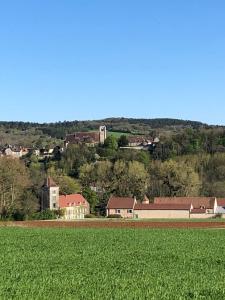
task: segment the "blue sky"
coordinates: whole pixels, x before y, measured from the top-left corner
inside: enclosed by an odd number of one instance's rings
[[[0,120],[16,120],[45,122],[81,119],[96,119],[114,116],[155,118],[156,117],[166,117],[198,120],[213,124],[225,124],[225,0],[219,0],[68,0],[8,0],[0,2]]]

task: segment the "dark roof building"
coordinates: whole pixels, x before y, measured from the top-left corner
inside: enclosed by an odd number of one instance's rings
[[[65,142],[66,147],[69,144],[87,144],[91,145],[100,144],[104,144],[107,134],[106,127],[104,126],[100,126],[99,131],[94,132],[90,131],[91,132],[74,132],[76,133],[66,135]]]
[[[136,199],[131,197],[114,197],[114,196],[110,198],[108,202],[107,209],[133,209],[134,206],[136,202]]]
[[[215,204],[215,197],[157,197],[154,199],[154,203],[157,204],[177,204],[181,205],[185,204],[192,205],[194,209],[204,208],[207,209],[213,209]]]

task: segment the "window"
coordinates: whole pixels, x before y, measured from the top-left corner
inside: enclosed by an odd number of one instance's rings
[[[56,208],[56,203],[53,203],[53,208]]]
[[[132,209],[128,209],[127,212],[128,213],[133,213],[133,210]]]
[[[120,209],[116,209],[115,212],[116,213],[120,214],[121,210]]]

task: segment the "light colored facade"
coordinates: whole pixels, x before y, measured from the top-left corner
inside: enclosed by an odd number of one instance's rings
[[[80,194],[74,194],[70,195],[63,195],[59,196],[59,207],[64,210],[64,215],[62,218],[62,219],[67,220],[84,219],[86,214],[87,215],[90,214],[90,207],[88,201]]]
[[[20,148],[16,149],[11,147],[10,145],[9,147],[4,149],[3,151],[3,155],[14,158],[20,158],[28,154],[29,152],[27,148]]]
[[[133,218],[134,216],[134,212],[133,208],[126,209],[122,208],[118,209],[108,209],[107,212],[107,216],[112,215],[121,215],[122,218]]]
[[[61,209],[64,213],[62,219],[67,220],[84,219],[85,215],[89,214],[90,212],[90,207],[88,201],[80,194],[63,195],[59,195],[59,188],[55,183],[50,177],[48,177],[42,189],[41,209],[44,210],[48,209],[53,210]]]
[[[55,209],[59,209],[59,188],[55,183],[50,177],[48,177],[42,189],[42,193],[41,206],[42,210],[49,209],[53,210]]]
[[[100,126],[99,130],[100,140],[100,144],[104,144],[105,141],[107,137],[107,131],[106,126]]]
[[[137,202],[135,198],[111,197],[108,203],[107,208],[107,215],[120,214],[124,218],[156,219],[190,219],[205,219],[214,217],[218,214],[225,214],[225,199],[218,200],[214,197],[167,197],[155,198],[152,204],[146,196],[142,202]]]
[[[133,218],[134,216],[134,207],[136,203],[136,198],[128,197],[110,197],[110,198],[108,202],[106,210],[107,214],[107,218],[110,215],[121,215],[122,218]]]
[[[65,212],[63,217],[62,218],[62,219],[67,220],[84,219],[85,217],[85,215],[89,214],[89,209],[86,208],[88,207],[82,206],[73,206],[69,207],[63,208],[64,212]]]
[[[188,209],[178,210],[171,210],[173,209],[167,210],[161,210],[157,209],[159,210],[135,210],[134,212],[135,218],[146,219],[164,219],[162,218],[170,219],[170,218],[174,219],[178,219],[189,218],[190,216],[190,212]]]

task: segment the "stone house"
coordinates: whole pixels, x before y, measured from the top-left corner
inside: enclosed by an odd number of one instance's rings
[[[5,148],[4,148],[2,152],[3,155],[6,156],[14,158],[20,158],[28,154],[29,153],[29,149],[21,147],[15,147],[9,146]]]
[[[65,139],[64,143],[66,147],[70,144],[86,144],[90,146],[93,146],[99,144],[104,144],[105,140],[107,136],[107,131],[106,126],[100,126],[98,132],[76,132],[72,134],[68,134]]]
[[[136,202],[136,198],[128,197],[116,197],[112,196],[114,197],[110,197],[106,209],[107,216],[112,215],[118,214],[122,216],[120,217],[127,218],[133,218],[134,216],[134,207]]]

